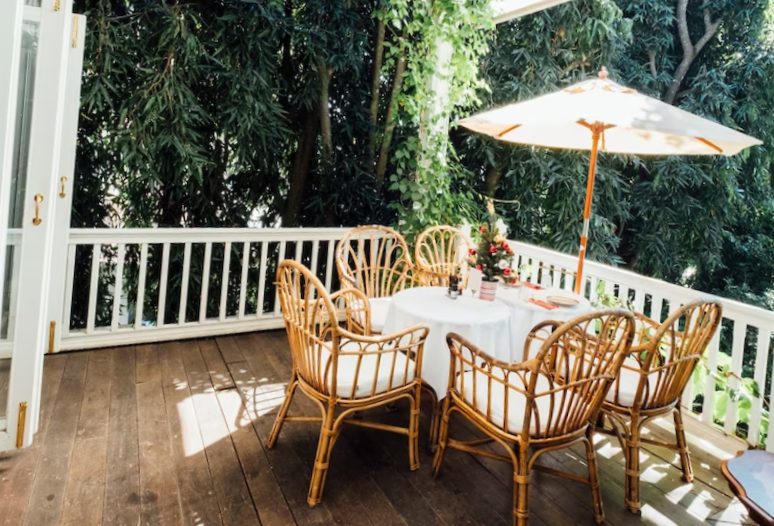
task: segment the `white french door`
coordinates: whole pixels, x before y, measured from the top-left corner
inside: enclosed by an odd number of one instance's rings
[[[52,271],[64,266],[64,261],[54,260],[59,254],[57,238],[66,237],[69,223],[73,167],[85,25],[85,18],[72,14],[72,0],[3,0],[0,4],[0,450],[31,445],[38,423],[44,355],[53,339],[51,317],[62,297],[52,294]]]

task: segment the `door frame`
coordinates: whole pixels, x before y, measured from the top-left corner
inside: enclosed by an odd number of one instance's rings
[[[49,305],[52,267],[64,262],[52,263],[56,224],[55,217],[63,143],[62,133],[64,121],[68,65],[72,39],[72,0],[42,0],[40,8],[23,8],[41,13],[30,131],[30,145],[25,193],[18,283],[19,299],[16,306],[12,345],[12,356],[5,430],[0,433],[0,450],[30,445],[39,423],[43,360],[49,341]],[[21,16],[17,15],[17,42],[21,41]],[[11,76],[18,76],[18,57]],[[0,212],[6,220],[8,215],[7,205]],[[43,196],[42,202],[35,202],[35,195]],[[14,103],[12,117],[16,118],[16,107]],[[21,0],[16,1],[12,4],[22,4]],[[6,227],[0,234],[5,235]]]

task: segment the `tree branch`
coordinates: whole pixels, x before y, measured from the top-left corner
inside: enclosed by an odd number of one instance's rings
[[[656,64],[656,51],[654,50],[650,50],[648,51],[649,57],[649,64],[651,73],[655,80],[656,77],[657,79],[658,74]]]
[[[381,146],[375,174],[375,178],[378,186],[382,186],[385,178],[391,141],[394,130],[396,126],[398,113],[398,102],[402,88],[403,78],[406,67],[405,50],[401,50],[397,61],[393,83],[387,113],[385,120],[386,124]]]
[[[704,8],[704,16],[705,32],[696,44],[694,45],[691,39],[687,19],[687,10],[688,0],[678,0],[677,11],[678,32],[683,52],[683,58],[675,71],[672,81],[664,97],[664,103],[673,104],[676,100],[678,91],[694,60],[703,47],[714,37],[718,30],[723,18],[721,15],[715,22],[712,22],[710,12],[708,8]]]

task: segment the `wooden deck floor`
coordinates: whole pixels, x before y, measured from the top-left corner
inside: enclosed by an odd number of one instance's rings
[[[358,428],[347,428],[336,444],[323,503],[314,509],[306,505],[306,493],[318,434],[314,424],[287,423],[276,447],[269,451],[264,446],[291,369],[284,331],[231,337],[55,355],[46,358],[40,430],[33,448],[0,454],[0,525],[88,525],[109,524],[282,525],[333,524],[356,525],[510,525],[512,475],[507,465],[450,450],[439,479],[431,476],[431,457],[423,444],[420,471],[409,472],[405,437]],[[619,447],[600,436],[598,445],[607,524],[699,525],[711,520],[723,525],[745,522],[744,510],[732,498],[718,469],[721,459],[733,454],[741,445],[735,440],[688,422],[697,479],[693,484],[682,483],[673,452],[651,447],[643,451],[643,516],[631,516],[623,507],[623,461]],[[593,516],[587,487],[541,474],[534,474],[531,497],[532,525],[593,525]],[[579,451],[567,450],[542,457],[547,465],[583,472]],[[300,395],[290,412],[314,414],[309,402]],[[395,421],[405,418],[405,411],[379,411],[373,416]],[[671,431],[668,422],[650,425],[650,434],[664,436]],[[451,432],[459,437],[472,431],[458,423]],[[426,406],[423,412],[423,437],[428,423]]]

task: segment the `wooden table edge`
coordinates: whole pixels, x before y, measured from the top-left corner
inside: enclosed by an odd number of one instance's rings
[[[741,450],[731,459],[723,460],[721,464],[721,472],[726,479],[732,492],[738,497],[740,501],[747,509],[751,519],[760,525],[767,526],[774,526],[774,518],[761,508],[753,501],[748,498],[745,489],[735,477],[730,472],[728,466],[729,461],[742,456],[747,450]]]

